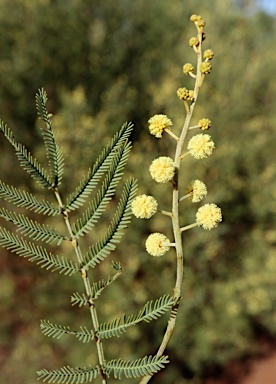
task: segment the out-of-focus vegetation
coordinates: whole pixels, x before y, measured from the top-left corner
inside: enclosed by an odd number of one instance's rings
[[[194,32],[188,17],[193,13],[201,14],[207,22],[205,47],[214,49],[213,71],[206,79],[197,105],[195,119],[208,116],[212,121],[211,134],[217,148],[212,157],[202,162],[189,159],[186,174],[182,176],[184,189],[188,181],[198,178],[205,182],[209,190],[207,202],[214,202],[223,208],[224,223],[210,233],[198,228],[185,233],[185,288],[176,330],[167,351],[173,363],[151,381],[161,383],[200,383],[206,374],[235,358],[258,352],[258,333],[264,333],[276,338],[276,229],[275,106],[276,20],[262,12],[249,12],[231,1],[165,1],[125,0],[119,1],[55,0],[0,0],[0,116],[12,128],[18,139],[24,142],[40,157],[40,142],[33,98],[38,87],[44,86],[49,96],[49,108],[54,115],[53,122],[59,141],[63,146],[67,165],[67,181],[63,194],[71,192],[102,146],[126,120],[135,122],[134,147],[127,171],[139,179],[140,191],[154,195],[162,208],[169,210],[170,206],[164,187],[156,186],[149,177],[148,166],[154,157],[170,154],[170,138],[158,140],[148,134],[146,120],[155,113],[165,113],[174,121],[174,132],[181,128],[184,113],[182,103],[176,98],[176,88],[190,84],[182,72],[182,65],[194,58],[187,41]],[[75,286],[57,273],[49,274],[1,249],[0,298],[1,302],[0,349],[0,379],[15,384],[24,384],[35,380],[35,370],[44,367],[52,369],[67,364],[83,366],[94,363],[95,353],[91,347],[66,337],[60,340],[45,339],[39,329],[40,318],[59,323],[90,326],[86,310],[70,307],[70,293],[83,289],[76,276]],[[173,254],[155,260],[144,251],[144,242],[148,233],[156,230],[170,235],[166,219],[156,216],[147,222],[134,220],[114,258],[123,262],[124,276],[105,293],[100,316],[103,321],[140,307],[147,300],[171,292],[174,280]],[[130,333],[104,343],[108,358],[136,358],[144,354],[154,354],[166,323],[163,319],[152,325],[139,326]],[[1,140],[1,180],[34,191],[36,187],[20,169],[9,146]],[[184,203],[183,225],[193,222],[196,208]],[[96,270],[100,278],[109,273],[108,260],[102,270]]]

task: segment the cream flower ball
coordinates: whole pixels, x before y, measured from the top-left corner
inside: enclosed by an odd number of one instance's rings
[[[153,161],[149,169],[151,175],[154,180],[159,183],[165,183],[173,179],[175,171],[174,160],[169,157],[161,156]]]
[[[151,196],[143,194],[144,195],[137,196],[133,201],[131,205],[133,214],[138,218],[144,219],[148,219],[150,218],[156,213],[158,206],[156,199]]]

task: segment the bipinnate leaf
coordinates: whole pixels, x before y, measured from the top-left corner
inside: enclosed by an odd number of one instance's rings
[[[168,356],[163,356],[159,357],[155,356],[145,356],[145,357],[132,361],[126,361],[121,359],[108,361],[104,366],[104,371],[109,378],[112,373],[115,379],[122,379],[122,377],[131,378],[135,378],[148,375],[153,375],[165,367],[169,362]],[[67,366],[54,370],[50,371],[46,369],[42,369],[37,372],[38,378],[44,382],[53,383],[74,384],[91,382],[100,374],[100,369],[98,365],[94,367],[82,368],[74,368]]]
[[[92,287],[92,299],[98,299],[102,292],[122,274],[122,270],[119,270],[115,275],[111,276],[109,276],[106,280],[102,279],[102,280],[92,284],[91,289]]]
[[[54,216],[60,213],[60,209],[56,207],[52,204],[46,201],[42,200],[42,201],[38,199],[30,193],[25,191],[22,191],[16,188],[17,187],[10,186],[1,181],[0,182],[0,198],[4,198],[4,199],[13,203],[19,207],[23,207],[33,211],[37,213],[40,213],[51,216]]]
[[[81,218],[77,220],[77,221],[73,227],[74,235],[78,238],[91,230],[99,220],[101,216],[104,212],[108,204],[114,195],[118,184],[123,174],[123,170],[128,158],[131,147],[130,142],[123,146],[124,142],[118,149],[114,157],[113,161],[108,170],[105,176],[103,183],[96,196],[90,203],[88,209],[84,213]]]
[[[100,371],[99,366],[94,367],[82,368],[73,368],[69,366],[64,366],[62,368],[50,371],[46,369],[43,369],[37,372],[38,380],[42,380],[43,382],[54,383],[71,384],[86,383],[91,382],[98,376]]]
[[[94,283],[91,286],[91,290],[92,294],[89,298],[87,295],[78,293],[78,292],[72,294],[71,299],[72,306],[77,305],[79,305],[79,307],[84,306],[88,304],[90,300],[93,300],[98,299],[102,292],[122,274],[122,268],[120,263],[118,262],[113,262],[113,268],[118,271],[115,275],[111,276],[110,276],[105,280],[103,279],[99,281]]]
[[[17,156],[20,162],[20,164],[38,183],[41,187],[46,188],[52,188],[52,183],[49,177],[46,172],[43,168],[38,162],[35,158],[33,158],[29,151],[26,149],[24,145],[15,141],[13,134],[9,127],[0,120],[0,130],[11,144],[14,148]]]
[[[47,99],[47,94],[43,88],[38,90],[38,92],[36,95],[36,105],[37,111],[39,118],[45,122],[45,127],[42,131],[45,146],[51,174],[52,178],[52,187],[57,186],[60,184],[63,172],[64,161],[61,149],[58,145],[55,140],[54,133],[52,129],[51,118],[52,115],[48,113],[46,106]]]
[[[99,327],[98,334],[100,338],[109,338],[115,336],[119,337],[129,327],[137,324],[142,321],[149,322],[155,320],[166,312],[170,310],[172,306],[174,301],[173,297],[168,295],[164,295],[158,299],[154,302],[150,301],[145,304],[142,310],[140,310],[138,314],[128,316],[124,315],[120,318],[118,318],[108,323],[102,323]]]
[[[0,208],[0,217],[2,217],[6,220],[12,222],[19,227],[23,234],[35,240],[41,240],[47,243],[52,243],[56,241],[59,245],[66,237],[61,235],[56,229],[38,223],[38,222],[34,221],[23,215],[13,213],[4,208]]]
[[[159,357],[155,356],[145,356],[145,357],[132,361],[125,361],[121,359],[116,360],[112,360],[106,363],[105,368],[105,372],[109,377],[112,372],[115,379],[120,379],[124,376],[127,378],[135,378],[148,375],[152,375],[156,373],[165,367],[165,364],[168,364],[169,362],[168,356],[163,356]]]
[[[80,341],[87,343],[94,339],[94,333],[93,331],[81,326],[79,331],[74,330],[67,326],[65,326],[54,324],[49,321],[43,320],[41,320],[41,325],[40,325],[42,333],[47,336],[59,339],[60,338],[65,334],[69,334],[74,336]]]
[[[85,202],[87,198],[91,193],[97,185],[99,181],[102,177],[104,173],[108,171],[115,157],[119,148],[126,143],[130,136],[133,129],[133,123],[125,123],[122,127],[120,131],[115,134],[113,138],[105,147],[101,153],[92,167],[88,172],[86,176],[80,181],[79,185],[75,190],[69,197],[66,203],[66,209],[68,212],[76,209],[82,206]]]
[[[127,226],[130,223],[132,214],[131,211],[131,204],[135,196],[137,189],[137,180],[131,179],[125,183],[117,209],[109,227],[104,237],[94,245],[90,248],[87,254],[84,259],[82,266],[84,268],[92,267],[93,268],[99,263],[113,251],[123,235],[123,231]]]
[[[80,294],[77,292],[72,294],[71,299],[72,306],[77,305],[78,303],[79,307],[81,307],[87,305],[89,302],[89,298],[88,296],[84,294]]]
[[[0,227],[0,243],[4,248],[8,249],[13,252],[22,257],[26,258],[30,261],[34,261],[42,268],[46,268],[46,270],[57,271],[65,275],[71,275],[79,271],[77,264],[63,258],[59,258],[59,256],[48,253],[46,249],[42,247],[26,241],[19,237],[11,233],[5,229]]]

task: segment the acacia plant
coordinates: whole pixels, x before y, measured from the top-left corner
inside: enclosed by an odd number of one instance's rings
[[[190,124],[200,90],[206,75],[211,72],[210,60],[214,57],[211,49],[202,52],[202,44],[205,38],[204,29],[205,23],[201,16],[192,15],[191,20],[196,26],[197,36],[191,38],[189,42],[197,57],[196,70],[192,64],[188,63],[183,66],[184,73],[194,78],[194,88],[190,90],[184,87],[177,90],[177,95],[184,103],[186,115],[184,124],[178,136],[171,131],[172,122],[166,115],[158,114],[149,119],[149,132],[160,139],[165,131],[176,144],[174,158],[161,156],[153,161],[149,169],[152,178],[159,183],[170,183],[172,188],[172,206],[170,211],[158,209],[158,202],[153,196],[145,195],[135,196],[137,189],[137,181],[132,178],[124,181],[120,196],[116,204],[116,212],[110,220],[103,238],[98,238],[97,225],[106,219],[103,215],[116,192],[117,187],[123,176],[125,167],[131,148],[130,136],[134,125],[126,122],[103,149],[75,190],[64,199],[61,192],[64,161],[61,148],[56,141],[51,119],[52,115],[46,110],[47,95],[44,89],[40,89],[36,95],[36,105],[38,116],[43,122],[42,133],[48,165],[46,170],[22,143],[17,142],[10,128],[0,120],[1,132],[13,147],[21,166],[39,185],[56,198],[56,205],[46,198],[42,201],[30,193],[0,181],[0,196],[17,206],[64,222],[64,233],[46,224],[31,219],[27,216],[0,207],[0,217],[15,224],[21,232],[21,237],[4,228],[0,228],[0,245],[50,271],[55,271],[69,278],[75,274],[79,274],[84,284],[84,291],[72,293],[71,300],[72,305],[87,306],[91,317],[91,330],[84,326],[75,329],[46,320],[41,320],[41,329],[44,335],[59,338],[67,334],[75,337],[78,341],[95,344],[98,361],[97,366],[81,367],[66,366],[53,370],[41,369],[38,373],[38,378],[48,383],[79,383],[90,382],[98,377],[103,384],[107,383],[111,375],[116,379],[141,377],[141,383],[145,383],[170,361],[164,353],[175,326],[180,300],[182,295],[183,265],[183,232],[198,226],[211,230],[222,220],[221,209],[214,204],[205,204],[198,209],[195,223],[183,225],[180,223],[184,200],[189,199],[194,203],[201,201],[207,194],[206,184],[199,180],[193,180],[184,197],[180,195],[179,181],[181,177],[181,166],[185,161],[186,156],[191,155],[196,159],[204,159],[211,155],[214,148],[214,143],[209,135],[200,133],[193,136],[188,142],[187,151],[183,152],[184,144],[188,131],[199,129],[204,131],[211,127],[211,121],[207,118],[202,118],[194,127]],[[176,264],[176,280],[172,295],[168,294],[145,303],[144,307],[136,314],[125,315],[110,322],[101,322],[98,317],[101,293],[110,286],[122,273],[120,262],[112,262],[114,273],[105,279],[98,281],[91,281],[91,272],[114,251],[131,219],[132,213],[140,219],[150,219],[157,211],[171,219],[174,239],[170,240],[162,233],[152,233],[146,240],[146,251],[153,256],[162,256],[171,249],[174,249]],[[153,356],[144,356],[133,361],[118,359],[106,361],[102,340],[121,335],[130,327],[143,321],[148,322],[156,320],[167,311],[171,311],[166,330],[157,353]],[[58,255],[50,250],[52,243],[59,245],[63,242],[70,242],[73,255]],[[84,236],[93,240],[87,250],[80,240]],[[79,212],[77,220],[71,218],[71,211]]]

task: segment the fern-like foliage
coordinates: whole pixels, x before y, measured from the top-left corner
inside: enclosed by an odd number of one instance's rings
[[[122,377],[131,378],[135,378],[148,375],[153,375],[165,367],[165,364],[169,364],[169,360],[167,356],[163,356],[159,357],[155,356],[145,356],[145,357],[132,361],[126,361],[121,359],[108,361],[104,367],[105,373],[109,378],[112,373],[115,379],[122,379]],[[62,368],[50,371],[46,369],[43,369],[37,372],[38,378],[39,379],[43,380],[43,382],[54,383],[72,384],[92,382],[99,374],[100,370],[99,366],[84,368],[73,368],[69,366],[64,366]]]
[[[121,359],[117,360],[112,360],[108,362],[105,366],[105,372],[109,377],[112,372],[116,380],[117,379],[122,379],[123,375],[127,378],[135,378],[148,375],[152,375],[156,373],[165,367],[165,364],[168,364],[169,362],[168,356],[163,356],[159,357],[155,356],[145,356],[145,357],[132,361],[125,361]]]
[[[89,298],[87,295],[78,293],[78,292],[72,294],[71,299],[72,306],[77,305],[80,307],[87,305],[92,300],[98,299],[103,291],[112,283],[122,274],[122,269],[120,263],[116,262],[117,263],[113,262],[113,266],[115,270],[119,270],[118,271],[115,275],[111,276],[110,276],[105,280],[103,279],[97,282],[93,283],[92,282],[91,289],[92,294]]]
[[[129,223],[132,215],[131,210],[131,204],[135,196],[137,189],[137,183],[135,179],[131,179],[125,183],[120,200],[118,204],[117,209],[109,227],[104,237],[94,245],[90,248],[83,262],[82,267],[86,268],[90,267],[94,268],[98,264],[116,248],[116,245],[120,240],[123,234],[123,229],[125,229]]]
[[[164,295],[155,301],[156,302],[151,301],[147,302],[137,315],[130,315],[128,316],[124,315],[120,318],[118,318],[108,323],[102,323],[99,327],[98,334],[100,338],[109,338],[115,336],[119,337],[122,333],[126,332],[126,329],[131,326],[135,325],[142,321],[149,322],[156,319],[171,309],[174,301],[173,297],[168,295]]]
[[[54,136],[51,123],[51,114],[49,114],[47,110],[46,105],[48,99],[45,91],[43,88],[37,91],[39,92],[36,95],[36,106],[39,118],[45,122],[45,129],[42,129],[43,137],[50,170],[52,178],[52,187],[56,187],[60,184],[63,172],[64,165],[64,161],[61,149],[56,142]]]
[[[52,184],[51,180],[44,169],[38,162],[35,158],[33,158],[29,151],[25,147],[24,145],[15,141],[13,134],[9,127],[0,120],[0,129],[1,131],[14,148],[21,165],[38,183],[41,187],[46,188],[51,188]]]
[[[62,367],[62,368],[50,371],[46,369],[43,369],[37,372],[38,378],[39,379],[43,380],[43,382],[54,383],[71,384],[86,383],[91,382],[98,376],[100,371],[99,366],[94,367],[82,368],[74,368],[67,366]]]
[[[120,131],[114,135],[113,139],[109,142],[103,150],[93,166],[88,172],[85,178],[80,181],[79,185],[74,192],[68,197],[66,204],[66,209],[68,212],[76,209],[82,206],[92,191],[94,190],[104,173],[108,171],[110,166],[113,162],[119,148],[126,143],[133,129],[133,124],[129,123],[125,123],[122,127]]]
[[[43,334],[47,336],[59,339],[60,338],[65,334],[69,334],[74,336],[80,341],[87,343],[94,339],[94,332],[91,330],[89,330],[85,327],[80,327],[80,331],[78,331],[74,330],[67,326],[64,326],[51,323],[50,321],[42,320],[40,326]]]
[[[89,299],[90,299],[87,295],[78,293],[79,292],[76,292],[71,295],[71,302],[72,306],[77,305],[79,305],[79,307],[85,306],[89,303]]]
[[[112,164],[110,164],[109,169],[102,184],[102,186],[99,190],[96,196],[89,205],[88,209],[86,211],[80,219],[76,223],[74,226],[74,235],[78,238],[84,234],[90,231],[98,221],[101,216],[105,210],[109,202],[114,195],[118,184],[123,174],[123,169],[127,161],[128,157],[131,147],[130,143],[126,143],[126,145],[121,145],[118,149],[113,158]]]
[[[22,191],[15,187],[8,185],[1,181],[0,182],[0,197],[15,204],[17,206],[26,208],[35,212],[50,216],[54,216],[60,213],[60,209],[56,207],[52,204],[46,201],[42,200],[42,201],[38,199],[30,193],[25,191]]]
[[[42,247],[26,241],[19,237],[0,227],[0,243],[4,248],[8,249],[13,252],[22,257],[28,258],[29,261],[34,261],[42,268],[46,268],[47,270],[56,271],[65,275],[71,275],[79,271],[77,264],[55,255],[48,253],[46,249]]]
[[[148,301],[137,315],[123,316],[108,323],[99,324],[96,308],[96,301],[105,289],[111,285],[122,273],[122,268],[119,262],[113,263],[114,274],[97,282],[90,282],[87,270],[95,267],[108,256],[116,247],[131,220],[131,205],[137,190],[137,181],[131,178],[124,183],[120,198],[116,205],[116,210],[107,228],[105,235],[88,249],[85,255],[77,239],[93,229],[107,208],[108,204],[113,197],[120,181],[131,149],[130,136],[134,125],[128,123],[123,125],[121,129],[106,146],[73,193],[63,202],[58,188],[62,180],[64,161],[60,147],[56,143],[51,121],[51,115],[46,109],[47,93],[41,88],[36,95],[36,105],[38,116],[45,124],[42,133],[48,161],[49,174],[44,169],[23,145],[15,140],[12,131],[0,120],[0,130],[14,148],[21,165],[41,187],[49,189],[55,195],[59,208],[47,201],[41,201],[29,193],[10,186],[0,181],[0,197],[20,207],[24,207],[35,212],[51,216],[60,215],[68,231],[68,238],[54,228],[31,219],[24,215],[0,207],[0,217],[16,225],[23,235],[29,237],[32,241],[28,241],[0,227],[0,245],[18,255],[38,264],[42,268],[70,276],[81,271],[86,294],[74,293],[71,297],[71,305],[89,306],[92,322],[91,330],[81,326],[77,330],[45,320],[41,320],[41,330],[44,335],[58,339],[65,335],[71,335],[85,343],[95,340],[97,344],[103,338],[118,337],[130,327],[142,321],[149,322],[158,318],[171,309],[174,301],[172,297],[166,295],[154,301]],[[100,366],[84,368],[74,368],[67,366],[51,371],[43,369],[38,372],[38,378],[49,383],[63,383],[74,384],[92,382],[99,374],[103,379],[112,375],[117,379],[152,375],[164,367],[168,362],[167,356],[146,356],[135,361],[113,360],[106,363],[102,348],[97,348]],[[71,241],[78,263],[50,253],[43,247],[32,242],[39,241],[51,244],[55,242],[59,245],[64,240]],[[98,189],[79,218],[72,224],[68,213],[82,207],[94,189]]]
[[[47,243],[52,243],[56,241],[60,244],[62,240],[66,239],[66,237],[61,235],[57,230],[48,226],[42,225],[34,221],[23,215],[19,215],[11,212],[4,208],[0,208],[0,217],[4,218],[5,220],[10,221],[17,225],[23,234],[26,235],[35,240],[41,240]]]
[[[102,279],[102,280],[92,284],[92,298],[93,300],[98,299],[103,291],[121,275],[122,271],[123,270],[119,270],[114,276],[109,276],[107,280]]]

